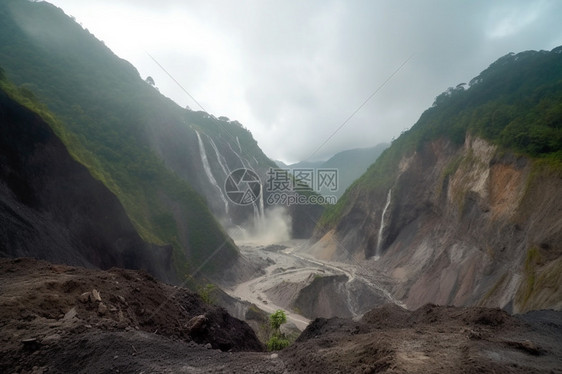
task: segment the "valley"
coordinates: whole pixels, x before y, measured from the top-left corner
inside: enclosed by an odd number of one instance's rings
[[[374,307],[389,303],[404,305],[393,298],[383,285],[391,280],[379,273],[367,273],[360,264],[354,264],[316,259],[307,253],[311,243],[307,240],[292,239],[273,244],[260,244],[251,241],[237,242],[243,256],[251,262],[263,264],[264,273],[247,281],[225,290],[230,295],[244,301],[252,303],[268,313],[274,313],[278,308],[286,311],[288,322],[293,323],[301,332],[314,317],[357,317]],[[303,311],[298,304],[309,289],[314,289],[315,296],[309,298]]]
[[[325,162],[306,160],[279,168],[257,143],[263,133],[253,132],[236,120],[184,106],[163,94],[151,78],[123,59],[61,9],[44,1],[4,0],[0,2],[0,372],[23,374],[125,372],[358,373],[504,373],[562,372],[562,47],[505,54],[468,82],[447,88],[420,116],[388,144],[368,135],[379,119],[358,112],[374,94],[355,112],[363,123],[352,149],[339,149]],[[313,142],[325,140],[317,153],[347,122],[329,136],[329,127],[342,112],[336,107],[317,121],[327,132],[315,133]],[[299,148],[290,157],[315,149],[312,142],[299,143],[308,126],[276,140]],[[283,100],[271,102],[271,108],[283,108]]]

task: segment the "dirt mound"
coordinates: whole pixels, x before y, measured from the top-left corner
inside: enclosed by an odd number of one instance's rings
[[[368,312],[362,317],[361,321],[374,326],[377,328],[388,328],[405,327],[409,325],[410,313],[405,309],[395,304],[386,304],[381,307],[375,308]]]
[[[172,339],[209,345],[210,348],[226,351],[262,351],[264,347],[247,324],[230,316],[224,309],[204,303],[200,297],[186,289],[160,283],[146,272],[118,269],[103,271],[51,264],[33,259],[0,259],[0,326],[3,338],[0,365],[0,373],[21,363],[25,368],[27,360],[25,351],[36,351],[52,344],[96,331],[144,331]]]
[[[223,309],[205,304],[198,296],[184,289],[162,284],[146,273],[119,269],[104,271],[57,265],[30,259],[0,259],[0,372],[13,373],[149,373],[345,373],[538,373],[543,372],[562,373],[559,359],[562,355],[562,313],[550,311],[533,312],[523,316],[511,316],[499,309],[445,307],[428,304],[415,311],[408,311],[394,305],[385,305],[367,312],[360,321],[338,318],[318,318],[309,325],[293,345],[278,353],[254,352],[264,350],[252,330],[244,323],[229,316]]]
[[[415,311],[409,311],[390,304],[372,310],[364,315],[360,321],[336,318],[329,319],[317,318],[305,329],[294,345],[282,352],[281,356],[285,361],[290,372],[323,373],[336,373],[340,372],[367,373],[383,372],[394,373],[528,373],[545,372],[562,373],[559,358],[562,354],[562,344],[559,338],[562,334],[561,312],[541,312],[522,318],[510,315],[499,309],[475,308],[461,308],[428,304]]]

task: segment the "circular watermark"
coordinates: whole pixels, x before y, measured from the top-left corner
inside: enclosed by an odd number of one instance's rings
[[[243,206],[253,204],[259,197],[262,192],[262,187],[260,179],[257,173],[250,169],[241,168],[243,169],[237,169],[231,172],[227,177],[225,181],[225,186],[224,186],[226,194],[230,201],[235,204]]]

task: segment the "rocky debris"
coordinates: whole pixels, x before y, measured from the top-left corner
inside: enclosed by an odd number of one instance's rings
[[[194,341],[200,344],[210,344],[211,348],[226,351],[263,351],[264,347],[247,324],[230,316],[224,309],[204,303],[200,297],[186,289],[157,282],[145,272],[119,269],[104,271],[50,264],[46,262],[30,259],[0,259],[0,336],[5,337],[0,345],[0,372],[12,373],[15,366],[30,372],[33,366],[48,366],[48,356],[41,361],[25,352],[41,352],[56,347],[62,347],[71,337],[95,334],[104,331],[141,331],[157,334],[173,341]]]
[[[107,313],[108,309],[106,305],[102,302],[101,301],[98,305],[98,310],[97,312],[99,316],[103,316]],[[115,309],[114,307],[113,309]]]
[[[102,301],[100,293],[95,289],[93,289],[91,293],[93,301],[100,302]]]
[[[359,321],[337,318],[328,319],[318,318],[305,329],[294,345],[281,352],[280,356],[286,364],[289,372],[324,373],[352,372],[363,373],[387,372],[392,373],[530,373],[543,372],[562,373],[559,359],[562,355],[562,325],[558,322],[562,316],[562,312],[553,312],[542,319],[511,316],[502,310],[474,307],[463,308],[428,304],[414,311],[409,311],[394,305],[386,305],[368,312]],[[307,360],[298,360],[303,357],[302,352],[307,352]]]
[[[208,321],[207,317],[204,315],[198,315],[200,316],[193,317],[186,325],[186,329],[191,336],[191,334],[195,335],[200,334],[205,328]]]
[[[155,282],[145,272],[120,270],[101,271],[54,265],[30,259],[10,260],[0,258],[0,373],[99,373],[103,372],[140,373],[289,373],[538,373],[546,372],[562,373],[559,359],[562,355],[562,313],[551,311],[534,312],[521,316],[512,316],[499,309],[446,307],[429,304],[411,312],[394,305],[387,305],[371,310],[359,320],[339,318],[317,318],[305,329],[293,345],[279,352],[261,352],[263,347],[245,323],[231,317],[223,309],[204,304],[200,298],[187,290]],[[93,288],[99,291],[102,301],[94,301]],[[82,302],[84,292],[93,295]],[[103,314],[98,313],[102,304],[107,308]]]

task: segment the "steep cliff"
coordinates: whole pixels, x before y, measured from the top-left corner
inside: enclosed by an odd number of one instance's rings
[[[172,248],[168,246],[159,247],[144,242],[135,230],[118,199],[99,181],[93,178],[85,167],[72,159],[65,146],[41,117],[13,100],[5,92],[0,90],[0,257],[33,257],[61,263],[103,268],[116,266],[137,269],[145,269],[163,279],[174,279],[175,273],[172,264]]]
[[[243,205],[237,204],[227,197],[225,185],[229,173],[242,167],[254,171],[265,185],[268,168],[276,166],[261,150],[249,131],[238,122],[206,113],[182,108],[159,92],[157,88],[146,82],[132,65],[117,56],[99,40],[53,5],[43,2],[8,0],[0,3],[0,61],[7,77],[23,89],[33,94],[58,117],[60,125],[57,131],[73,155],[117,195],[137,230],[145,240],[158,244],[171,244],[177,252],[176,259],[185,256],[195,268],[208,258],[209,252],[222,245],[223,258],[227,264],[237,260],[236,248],[221,231],[263,218],[268,204],[265,188],[255,202]],[[208,215],[208,207],[223,228]],[[200,203],[203,196],[207,207]]]
[[[413,128],[401,136],[347,192],[336,206],[324,215],[314,235],[318,241],[312,251],[315,255],[331,258],[361,260],[374,271],[385,273],[393,279],[392,293],[412,309],[427,303],[497,306],[518,312],[538,308],[562,308],[562,153],[562,105],[562,51],[560,47],[550,52],[527,52],[505,56],[472,81],[469,88],[459,85],[438,97],[433,107],[427,110]]]

